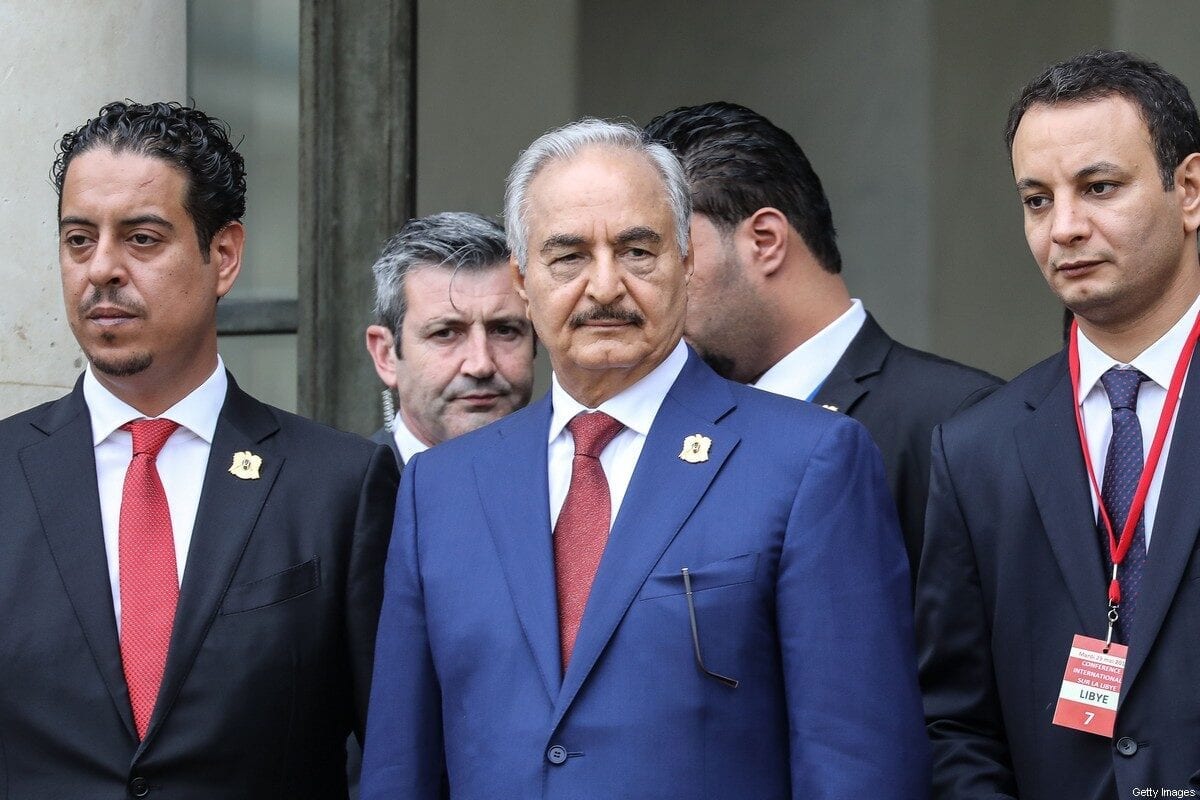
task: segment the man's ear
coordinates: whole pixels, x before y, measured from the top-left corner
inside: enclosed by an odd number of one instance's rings
[[[744,258],[751,271],[765,277],[772,275],[782,266],[787,255],[788,239],[790,224],[782,212],[772,207],[763,207],[738,224],[735,235]]]
[[[210,242],[209,253],[209,262],[216,264],[217,288],[217,298],[223,297],[230,291],[240,271],[244,246],[245,234],[244,226],[240,222],[234,221],[229,223],[215,234]]]
[[[528,298],[525,285],[525,274],[522,272],[515,256],[510,256],[509,263],[515,290],[525,306],[525,313],[527,318],[531,318],[529,313]]]
[[[1194,233],[1200,226],[1200,153],[1192,153],[1184,159],[1176,169],[1175,174],[1176,191],[1179,197],[1186,233]]]
[[[365,339],[366,348],[372,359],[376,371],[381,380],[386,386],[394,389],[397,385],[397,359],[394,338],[391,332],[387,327],[380,325],[371,325],[366,328]]]

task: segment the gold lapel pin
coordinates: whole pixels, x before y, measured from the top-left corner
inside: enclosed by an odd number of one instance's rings
[[[709,453],[712,443],[710,438],[701,434],[694,434],[685,438],[682,449],[678,457],[683,461],[691,464],[706,462],[709,458]]]
[[[260,470],[262,463],[261,457],[249,451],[239,451],[234,454],[229,472],[237,478],[245,480],[256,480],[260,478]]]
[[[839,410],[838,406],[831,404],[822,404],[821,407],[827,410],[834,412],[838,412]]]

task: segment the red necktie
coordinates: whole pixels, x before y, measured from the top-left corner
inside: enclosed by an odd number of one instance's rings
[[[608,538],[611,518],[611,500],[608,484],[598,456],[624,427],[620,422],[601,412],[577,414],[566,426],[574,438],[575,448],[570,485],[554,530],[554,539],[562,664],[565,672],[570,658],[595,575]]]
[[[120,640],[123,667],[128,687],[134,719],[139,738],[144,738],[158,693],[165,665],[179,591],[176,555],[168,503],[156,466],[156,456],[179,424],[165,419],[140,419],[121,426],[132,433],[133,455],[125,475],[119,523],[119,569],[121,624]]]

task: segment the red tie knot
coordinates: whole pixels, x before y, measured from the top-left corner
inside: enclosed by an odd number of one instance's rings
[[[596,458],[624,427],[622,423],[602,412],[582,412],[568,422],[567,427],[573,437],[575,445],[575,454]]]
[[[132,447],[134,456],[145,454],[152,458],[156,457],[172,433],[179,427],[178,423],[163,418],[151,419],[142,418],[122,425],[121,429],[130,431],[132,436]]]

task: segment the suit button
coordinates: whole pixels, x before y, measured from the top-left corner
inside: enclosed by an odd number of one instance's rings
[[[549,762],[554,765],[562,765],[567,759],[567,752],[564,747],[557,745],[553,745],[547,750],[546,757]]]
[[[1122,755],[1127,756],[1132,756],[1137,752],[1138,748],[1137,742],[1131,738],[1127,737],[1123,737],[1117,741],[1116,746],[1117,751]]]
[[[129,784],[129,790],[132,795],[139,798],[146,797],[149,793],[150,789],[148,783],[145,778],[139,776],[132,779]]]

